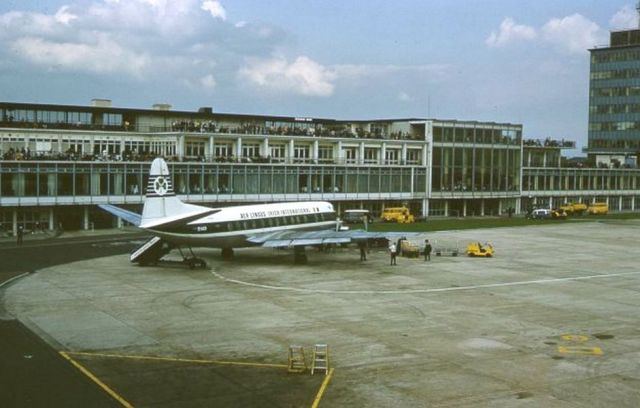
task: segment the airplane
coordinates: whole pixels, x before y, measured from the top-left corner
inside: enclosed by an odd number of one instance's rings
[[[234,248],[260,246],[270,248],[294,248],[294,263],[306,263],[305,247],[332,244],[343,244],[378,238],[390,239],[403,238],[420,234],[400,232],[372,232],[361,230],[343,230],[331,203],[322,201],[288,202],[213,208],[185,203],[175,195],[168,166],[164,159],[156,157],[151,164],[142,215],[110,204],[99,204],[100,208],[152,234],[151,238],[131,254],[130,261],[141,265],[156,264],[172,249],[177,248],[183,256],[183,260],[190,268],[206,266],[206,262],[194,255],[191,246],[220,248],[223,260],[233,260]],[[187,247],[191,253],[190,257],[183,254],[182,247]]]

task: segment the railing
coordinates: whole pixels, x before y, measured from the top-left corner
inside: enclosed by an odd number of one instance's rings
[[[133,124],[111,125],[103,125],[76,123],[54,123],[11,121],[0,121],[0,128],[33,129],[74,130],[156,133],[182,133],[205,134],[241,135],[282,136],[296,136],[338,138],[355,138],[389,140],[424,140],[424,135],[415,134],[407,132],[374,133],[357,129],[353,131],[349,128],[340,129],[316,128],[278,127],[274,128],[255,125],[242,125],[233,127],[225,126],[219,126],[212,122],[180,122],[167,126],[139,125]]]
[[[321,165],[349,165],[368,166],[383,165],[406,166],[423,166],[419,160],[383,160],[361,159],[329,158],[314,159],[308,158],[259,156],[247,157],[202,155],[198,156],[185,156],[181,157],[173,155],[174,156],[163,156],[167,162],[200,163],[261,164],[298,164]],[[152,153],[140,154],[127,153],[119,154],[98,154],[64,153],[17,151],[11,150],[0,156],[0,161],[84,161],[107,162],[149,162],[160,155]]]

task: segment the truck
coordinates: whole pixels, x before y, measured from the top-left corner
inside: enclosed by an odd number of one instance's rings
[[[352,224],[359,223],[363,223],[366,217],[367,223],[372,223],[373,219],[369,211],[365,209],[349,209],[344,211],[342,219],[344,223]]]
[[[582,215],[587,209],[587,205],[583,203],[574,203],[571,202],[564,204],[562,206],[558,207],[563,210],[568,214],[566,215]]]
[[[382,213],[381,218],[383,222],[411,223],[415,222],[415,218],[407,207],[390,207],[384,209]]]
[[[590,215],[603,215],[608,214],[608,209],[609,211],[608,204],[605,202],[594,202],[588,206],[586,212]]]

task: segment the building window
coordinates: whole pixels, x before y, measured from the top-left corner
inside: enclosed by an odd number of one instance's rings
[[[259,144],[243,144],[242,147],[242,156],[245,158],[258,158],[260,155],[260,148]]]
[[[321,145],[320,145],[318,149],[318,159],[320,163],[329,163],[333,161],[333,146]]]
[[[343,149],[345,161],[347,163],[356,163],[357,161],[357,148],[355,147],[345,147]]]
[[[279,145],[269,145],[269,152],[271,159],[271,161],[276,162],[284,162],[285,160],[285,145],[277,144]]]
[[[214,154],[216,158],[225,158],[232,157],[232,145],[229,143],[216,143],[214,149]]]
[[[122,126],[123,121],[122,116],[121,114],[107,113],[103,113],[102,117],[103,125],[108,126]]]
[[[400,155],[399,153],[399,149],[387,149],[385,152],[385,164],[399,164],[399,159]]]
[[[309,153],[310,150],[308,145],[294,145],[294,160],[297,162],[304,162],[308,160],[310,156]]]
[[[407,164],[416,165],[420,165],[422,160],[422,150],[418,149],[408,149],[407,152]]]
[[[185,144],[185,156],[192,157],[205,157],[205,141],[187,141]]]
[[[120,140],[94,140],[94,154],[104,157],[107,157],[111,155],[115,155],[120,154]]]
[[[365,147],[364,152],[364,163],[367,164],[378,164],[379,160],[379,154],[380,150],[379,148]]]

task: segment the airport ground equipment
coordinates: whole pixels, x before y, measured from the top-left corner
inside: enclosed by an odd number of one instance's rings
[[[411,223],[415,222],[415,218],[407,207],[391,207],[385,208],[382,213],[381,218],[383,222]]]
[[[372,223],[373,219],[369,211],[365,209],[348,209],[343,212],[342,221],[347,224],[365,223]]]
[[[406,240],[402,240],[401,245],[401,255],[404,257],[412,258],[416,258],[420,256],[420,247],[416,243]]]
[[[288,372],[295,373],[302,373],[306,371],[307,367],[304,350],[303,346],[294,345],[290,345],[288,352]]]
[[[432,253],[438,256],[442,256],[447,255],[456,257],[460,252],[459,246],[457,241],[453,242],[437,240],[433,242],[433,248]]]
[[[324,344],[316,344],[313,353],[311,372],[312,376],[316,370],[320,371],[324,371],[325,375],[327,375],[329,371],[329,352],[328,345]]]
[[[171,249],[169,245],[159,237],[155,236],[148,240],[130,254],[130,262],[140,264],[141,266],[153,264],[157,264],[163,256],[167,254]]]
[[[608,214],[609,208],[608,209],[608,204],[605,202],[594,202],[588,206],[586,212],[590,215],[603,215]]]
[[[492,245],[487,243],[483,245],[478,242],[473,242],[468,244],[467,249],[467,255],[473,257],[494,257],[494,249]]]
[[[141,266],[156,265],[161,262],[175,262],[161,259],[176,247],[165,241],[159,237],[155,236],[148,240],[130,254],[130,261],[133,263],[137,263]],[[206,268],[207,264],[203,259],[196,257],[191,248],[188,246],[188,253],[186,256],[181,247],[177,246],[178,249],[182,257],[182,263],[187,265],[191,269],[198,267]]]
[[[565,204],[561,205],[563,206],[558,207],[563,210],[569,215],[582,215],[587,209],[587,205],[583,203],[574,203],[570,202]]]

